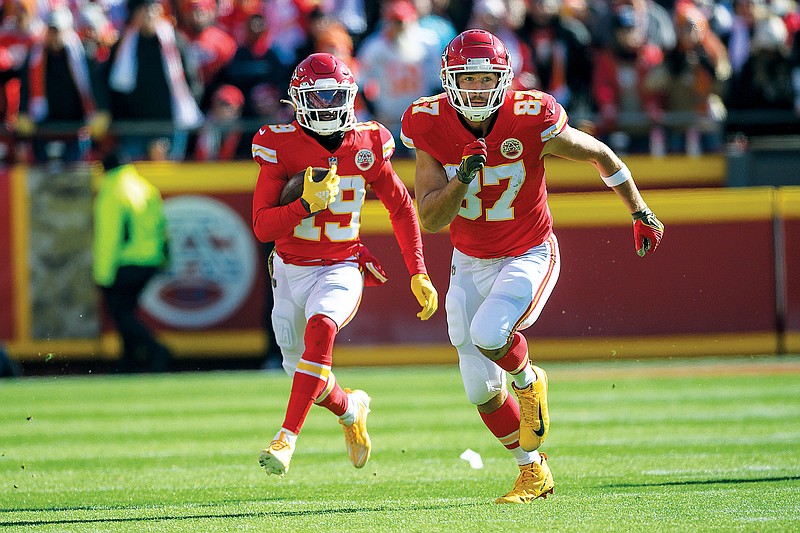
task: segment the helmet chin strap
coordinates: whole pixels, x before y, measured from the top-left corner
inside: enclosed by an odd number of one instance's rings
[[[467,120],[474,122],[481,122],[487,119],[491,116],[491,113],[483,112],[478,113],[474,113],[464,112],[463,114]]]

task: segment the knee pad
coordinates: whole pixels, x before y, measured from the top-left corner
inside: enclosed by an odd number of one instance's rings
[[[507,343],[517,321],[523,315],[524,309],[520,309],[521,303],[507,297],[493,294],[483,302],[473,318],[469,330],[471,340],[473,344],[487,350],[494,350],[502,347]]]
[[[287,318],[273,314],[272,319],[273,327],[275,334],[276,342],[283,352],[291,352],[302,353],[303,347],[300,342],[300,337],[297,333],[295,325]]]
[[[448,333],[452,346],[459,347],[469,342],[466,334],[468,321],[466,310],[466,296],[464,291],[459,287],[451,286],[447,293],[445,304],[448,328]]]
[[[499,367],[479,353],[473,346],[474,353],[463,353],[459,350],[459,365],[466,394],[469,402],[474,405],[481,405],[487,402],[500,393],[505,386],[505,373]]]
[[[309,362],[321,364],[330,367],[331,363],[333,343],[338,330],[336,323],[330,317],[320,314],[313,316],[308,320],[304,334],[304,339],[305,349],[303,353],[303,359]]]
[[[304,350],[304,344],[300,335],[298,335],[297,328],[293,320],[285,314],[289,311],[286,309],[282,309],[278,301],[276,301],[272,316],[272,323],[276,341],[281,350],[283,361],[282,365],[286,373],[291,377],[294,373],[300,358]]]

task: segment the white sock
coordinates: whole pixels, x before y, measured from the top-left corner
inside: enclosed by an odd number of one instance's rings
[[[517,374],[513,376],[514,384],[518,389],[522,389],[527,387],[537,379],[536,373],[532,369],[530,362],[527,362],[523,370]]]
[[[353,400],[351,395],[347,394],[348,402],[346,411],[339,417],[345,425],[349,426],[353,424],[357,417],[359,410],[360,405],[357,401]]]
[[[537,451],[526,452],[519,446],[511,450],[510,450],[515,459],[520,466],[529,464],[534,462],[541,465],[541,457]]]
[[[289,431],[282,427],[276,434],[273,440],[279,440],[282,433],[284,436],[286,441],[294,448],[298,437],[298,435]]]

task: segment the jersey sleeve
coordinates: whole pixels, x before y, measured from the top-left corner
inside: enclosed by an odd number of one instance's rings
[[[386,160],[380,169],[378,178],[372,183],[373,190],[378,198],[384,205],[389,213],[390,221],[407,269],[410,275],[427,272],[425,266],[419,225],[411,197],[406,187],[397,175],[390,162]]]
[[[271,242],[292,230],[308,213],[299,198],[284,206],[279,206],[280,195],[287,181],[287,173],[278,156],[278,148],[276,139],[262,128],[253,136],[252,151],[253,160],[259,164],[259,172],[253,196],[252,217],[253,229],[256,236],[261,242]]]
[[[379,123],[375,123],[379,125],[378,131],[382,157],[381,162],[388,162],[394,153],[396,147],[394,138],[391,133],[386,127]]]
[[[403,114],[401,121],[401,128],[400,137],[401,141],[404,145],[410,149],[417,149],[414,141],[414,134],[413,129],[410,123],[411,120],[409,116],[411,108],[409,106]]]
[[[270,133],[269,126],[262,126],[253,136],[251,152],[253,160],[258,164],[269,163],[278,164],[276,149],[275,150],[276,143],[274,138]]]
[[[568,116],[562,105],[556,101],[554,97],[546,93],[542,93],[543,95],[541,102],[544,110],[541,137],[541,142],[544,143],[560,134],[566,128],[568,121]]]
[[[407,269],[410,274],[426,273],[422,247],[422,242],[419,225],[411,197],[405,185],[396,173],[391,165],[390,158],[394,150],[394,141],[390,131],[381,125],[378,133],[383,155],[383,159],[376,178],[371,184],[373,191],[389,212],[389,217]]]
[[[424,97],[415,101],[407,108],[402,117],[401,122],[401,131],[400,138],[404,145],[411,149],[420,149],[427,152],[431,152],[430,142],[426,134],[431,129],[434,119],[439,116],[439,111],[442,104],[441,97]]]

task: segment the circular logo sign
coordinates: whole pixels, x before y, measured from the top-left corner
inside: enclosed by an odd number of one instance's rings
[[[168,270],[154,278],[142,295],[142,307],[155,318],[167,325],[180,328],[203,328],[220,322],[231,316],[245,300],[252,288],[256,276],[257,256],[250,229],[238,214],[225,204],[209,197],[186,195],[167,199],[164,203],[170,242],[170,261]]]
[[[515,159],[520,157],[523,151],[523,145],[518,139],[514,138],[508,138],[502,142],[500,149],[502,155],[509,159]]]
[[[361,149],[356,153],[355,158],[355,163],[358,168],[363,171],[370,169],[373,165],[375,161],[375,155],[371,150],[367,149]]]

